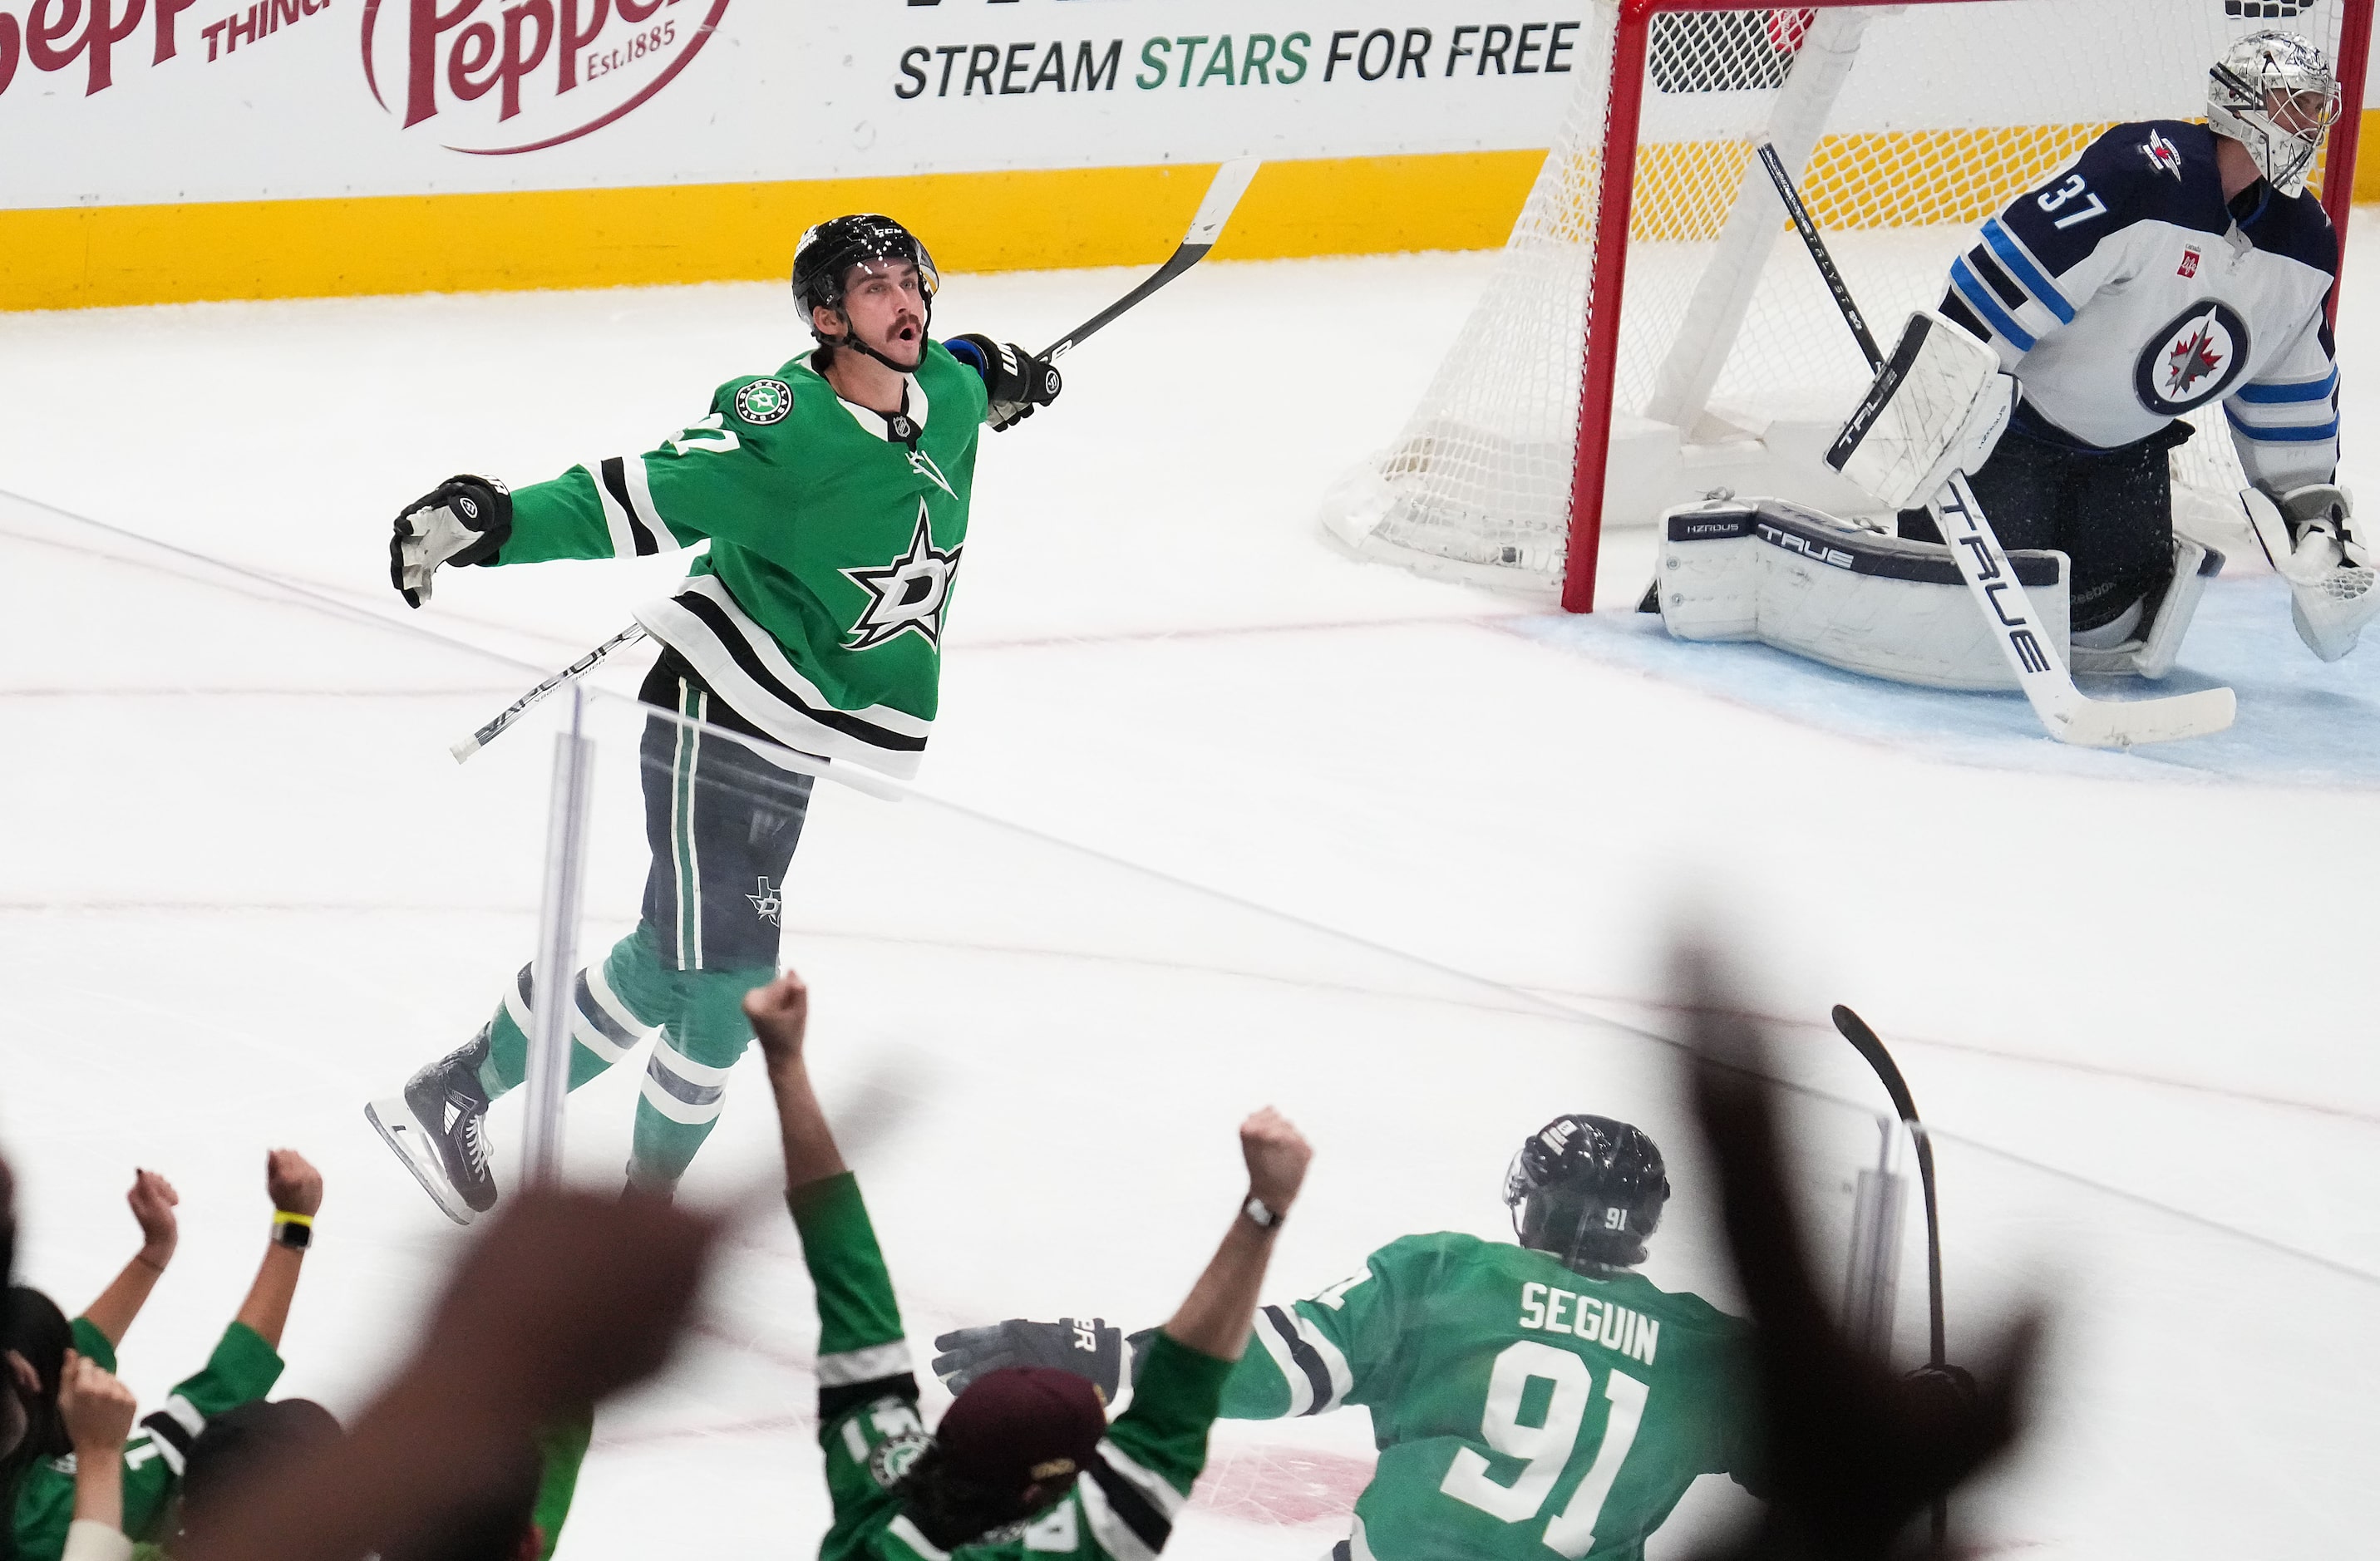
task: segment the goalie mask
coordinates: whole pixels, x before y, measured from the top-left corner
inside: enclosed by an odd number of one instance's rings
[[[796,243],[791,285],[815,336],[822,345],[853,348],[902,373],[913,372],[916,366],[897,364],[853,335],[828,336],[818,329],[814,311],[821,308],[843,313],[853,269],[880,263],[908,262],[916,267],[925,307],[925,326],[929,333],[933,299],[939,288],[939,272],[922,243],[898,222],[881,214],[867,213],[838,217],[807,229]]]
[[[2210,71],[2208,124],[2216,132],[2241,143],[2274,190],[2291,199],[2302,191],[2325,135],[2339,115],[2341,95],[2329,64],[2321,50],[2300,35],[2269,30],[2248,34],[2229,47]]]
[[[1656,1229],[1670,1192],[1661,1154],[1648,1136],[1633,1126],[1602,1116],[1564,1114],[1523,1142],[1505,1178],[1505,1201],[1512,1210],[1516,1238],[1523,1246],[1544,1252],[1581,1273],[1632,1266],[1645,1259],[1645,1240]]]

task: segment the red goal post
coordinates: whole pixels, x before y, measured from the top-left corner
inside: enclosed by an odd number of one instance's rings
[[[1973,243],[1975,226],[2115,124],[2144,118],[2204,119],[2205,71],[2228,41],[2261,26],[2305,32],[2333,58],[2343,105],[2314,178],[2344,247],[2375,0],[1823,0],[1757,8],[1718,0],[1590,0],[1575,100],[1472,318],[1395,443],[1336,485],[1322,508],[1326,529],[1355,551],[1437,575],[1557,595],[1565,611],[1592,611],[1604,524],[1648,524],[1660,508],[1720,488],[1772,493],[1852,514],[1862,502],[1814,459],[1866,373],[1751,158],[1756,140],[1773,138],[1879,334],[1940,296],[1950,257]],[[2228,495],[2238,476],[2217,417],[2214,433],[2176,453],[2177,495]]]

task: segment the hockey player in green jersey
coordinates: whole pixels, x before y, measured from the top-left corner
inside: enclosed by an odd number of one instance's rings
[[[1447,1233],[1404,1237],[1372,1253],[1361,1274],[1290,1305],[1261,1308],[1250,1349],[1224,1389],[1223,1417],[1272,1420],[1364,1404],[1371,1414],[1380,1457],[1335,1561],[1544,1561],[1552,1556],[1633,1560],[1698,1475],[1723,1472],[1757,1491],[1759,1432],[1749,1326],[1693,1295],[1664,1291],[1635,1272],[1670,1191],[1658,1147],[1637,1128],[1599,1116],[1563,1115],[1530,1137],[1515,1156],[1505,1183],[1518,1245]],[[943,1336],[935,1371],[962,1389],[982,1371],[1023,1360],[1078,1371],[1114,1389],[1135,1370],[1138,1345],[1099,1321],[1048,1325],[1018,1320]]]
[[[429,601],[438,567],[640,555],[710,542],[674,597],[639,611],[638,621],[664,647],[639,696],[661,711],[648,720],[641,756],[650,864],[638,927],[571,983],[572,1089],[651,1040],[628,1170],[633,1187],[672,1190],[719,1117],[727,1072],[748,1041],[741,995],[775,974],[784,878],[806,817],[814,779],[713,732],[721,728],[832,762],[913,775],[936,716],[942,628],[965,537],[979,428],[1008,429],[1058,395],[1057,371],[1022,350],[971,334],[938,344],[927,335],[939,276],[923,245],[891,218],[859,214],[818,224],[797,245],[792,286],[819,345],[770,373],[733,380],[714,393],[706,417],[645,454],[598,460],[515,493],[484,478],[455,477],[401,514],[391,546],[393,583],[414,607]],[[450,1218],[467,1224],[496,1201],[483,1120],[490,1103],[524,1079],[533,979],[524,965],[489,1022],[470,1042],[366,1109],[371,1122]]]
[[[818,1429],[834,1518],[819,1551],[822,1561],[940,1561],[1053,1555],[1095,1561],[1148,1561],[1161,1549],[1206,1458],[1208,1434],[1232,1362],[1244,1349],[1274,1238],[1300,1187],[1311,1153],[1293,1127],[1269,1108],[1249,1118],[1239,1130],[1250,1192],[1206,1269],[1172,1318],[1148,1340],[1131,1409],[1110,1425],[1095,1388],[1075,1373],[1029,1366],[984,1373],[958,1396],[933,1434],[924,1430],[898,1306],[868,1213],[813,1093],[803,1055],[808,995],[791,973],[747,998],[780,1115],[791,1207],[820,1306]]]

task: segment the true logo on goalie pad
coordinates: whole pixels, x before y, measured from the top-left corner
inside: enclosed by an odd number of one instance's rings
[[[2242,374],[2252,347],[2247,324],[2236,310],[2217,298],[2192,305],[2144,344],[2135,366],[2134,387],[2142,405],[2151,411],[2175,417],[2222,396]]]

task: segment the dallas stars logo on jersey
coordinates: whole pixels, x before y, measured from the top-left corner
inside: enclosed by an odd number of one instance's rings
[[[846,634],[845,648],[862,650],[883,645],[905,633],[915,633],[938,650],[942,621],[963,546],[945,551],[933,547],[928,506],[920,498],[913,535],[905,553],[881,567],[843,569],[840,573],[870,593],[872,601]]]

